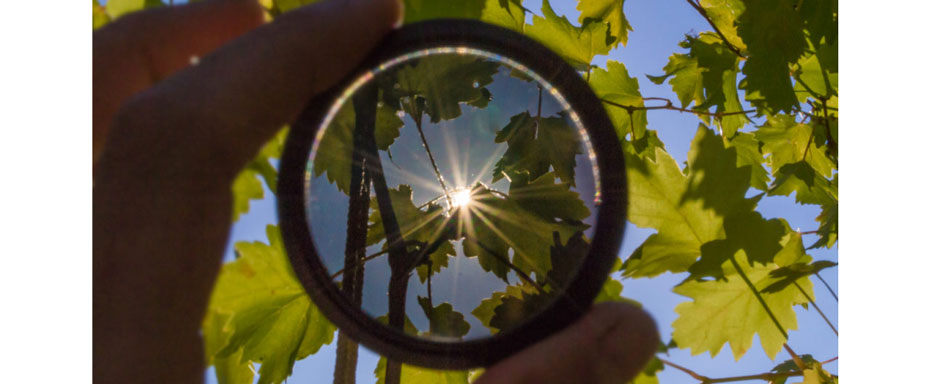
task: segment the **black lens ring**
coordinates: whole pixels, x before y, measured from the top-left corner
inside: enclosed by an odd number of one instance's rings
[[[316,305],[330,321],[354,340],[389,358],[416,365],[440,369],[464,369],[493,364],[561,330],[576,320],[588,309],[612,270],[623,235],[627,211],[627,181],[621,145],[602,104],[578,73],[555,53],[533,40],[510,30],[472,20],[444,19],[410,24],[389,34],[355,71],[337,86],[311,100],[290,129],[281,160],[277,190],[277,208],[284,244],[296,276]],[[309,154],[318,129],[328,110],[355,78],[384,62],[405,54],[430,48],[466,46],[505,56],[527,67],[558,90],[578,115],[589,136],[595,154],[600,182],[601,200],[590,249],[574,279],[563,294],[546,309],[515,329],[503,331],[491,337],[458,342],[440,342],[404,334],[379,322],[348,301],[331,279],[314,246],[306,213],[305,191]]]

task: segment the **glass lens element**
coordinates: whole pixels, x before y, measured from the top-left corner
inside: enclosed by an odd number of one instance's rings
[[[309,225],[317,252],[333,280],[349,300],[371,316],[408,334],[440,341],[472,340],[512,330],[551,304],[571,281],[587,254],[596,219],[599,188],[595,157],[578,117],[557,90],[519,63],[481,50],[458,47],[440,47],[415,52],[394,59],[359,77],[330,109],[316,137],[307,166],[306,185]]]

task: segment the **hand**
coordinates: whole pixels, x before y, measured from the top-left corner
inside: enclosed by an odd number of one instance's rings
[[[396,23],[402,12],[396,0],[338,0],[319,3],[284,14],[265,26],[257,3],[244,0],[212,1],[131,14],[94,33],[94,111],[93,334],[94,381],[102,382],[201,382],[203,377],[202,347],[199,330],[227,241],[232,200],[229,186],[237,173],[282,125],[293,120],[311,98],[341,80]],[[486,371],[481,383],[522,382],[613,382],[632,378],[655,351],[657,340],[654,323],[644,311],[617,303],[597,306],[581,322]]]

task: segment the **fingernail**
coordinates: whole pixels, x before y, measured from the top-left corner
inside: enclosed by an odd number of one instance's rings
[[[404,24],[404,20],[405,8],[404,0],[395,0],[399,6],[397,8],[398,14],[397,18],[393,25],[393,29],[399,29]]]

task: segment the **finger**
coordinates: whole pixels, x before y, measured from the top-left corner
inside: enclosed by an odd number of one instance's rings
[[[563,331],[492,367],[481,376],[476,384],[531,383],[626,383],[634,378],[655,353],[659,339],[654,321],[646,312],[630,304],[614,302],[598,304],[579,321]]]
[[[187,127],[183,130],[150,128],[135,131],[158,132],[159,138],[135,136],[136,144],[160,142],[173,144],[169,149],[176,158],[192,155],[223,172],[235,172],[284,124],[294,119],[312,97],[340,81],[394,25],[401,14],[398,0],[329,0],[288,12],[270,23],[255,29],[201,59],[198,65],[187,68],[149,90],[138,95],[125,109],[126,124],[160,124],[166,128]]]
[[[190,64],[192,56],[201,56],[262,23],[262,10],[256,1],[219,1],[215,0],[174,7],[165,7],[126,16],[94,33],[93,42],[93,119],[94,159],[96,160],[103,146],[110,123],[119,106],[129,97]]]

